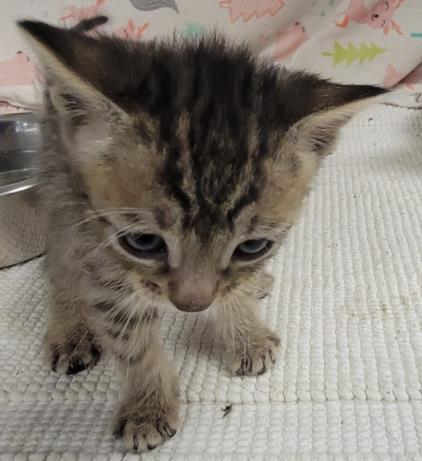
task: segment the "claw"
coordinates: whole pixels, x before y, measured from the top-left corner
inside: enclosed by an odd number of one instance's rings
[[[76,374],[81,371],[85,370],[88,366],[86,363],[84,363],[82,359],[78,357],[74,358],[69,364],[69,366],[66,372],[67,375],[71,375]]]

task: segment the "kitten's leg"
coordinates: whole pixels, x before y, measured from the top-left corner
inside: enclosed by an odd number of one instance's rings
[[[95,339],[93,332],[88,326],[84,313],[87,307],[83,301],[77,299],[74,294],[63,290],[60,292],[53,292],[50,307],[48,327],[46,338],[47,350],[53,371],[65,372],[67,374],[74,374],[87,368],[94,366],[98,361],[101,355],[101,349]]]
[[[258,318],[258,300],[262,298],[262,294],[268,292],[273,278],[267,274],[263,274],[261,280],[265,283],[252,293],[236,292],[219,305],[217,313],[217,329],[222,339],[227,361],[232,372],[238,375],[261,375],[274,364],[280,343],[279,337]]]
[[[154,448],[175,434],[179,423],[178,379],[164,353],[158,333],[158,322],[155,311],[151,311],[154,315],[144,316],[142,323],[131,331],[129,337],[122,336],[116,338],[113,348],[124,369],[124,374],[126,378],[126,389],[124,398],[117,415],[114,433],[116,437],[122,438],[125,446],[136,451],[141,451]]]

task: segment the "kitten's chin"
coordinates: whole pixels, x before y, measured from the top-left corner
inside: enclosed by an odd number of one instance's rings
[[[190,313],[196,313],[201,312],[207,310],[210,306],[209,304],[205,305],[200,305],[196,304],[192,305],[188,304],[176,304],[172,303],[178,310],[183,312]]]

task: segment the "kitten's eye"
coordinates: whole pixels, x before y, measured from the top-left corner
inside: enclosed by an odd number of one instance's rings
[[[250,260],[256,259],[264,254],[272,247],[273,243],[267,239],[252,239],[244,242],[237,246],[234,252],[233,256],[237,258],[237,259]]]
[[[164,241],[160,236],[153,234],[127,234],[119,238],[120,243],[124,249],[135,256],[139,258],[153,258],[162,255],[166,249],[166,245]]]

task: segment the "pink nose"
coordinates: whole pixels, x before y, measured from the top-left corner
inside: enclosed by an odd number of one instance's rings
[[[211,305],[214,300],[216,291],[216,284],[215,277],[205,278],[191,277],[193,278],[182,278],[175,275],[170,278],[169,287],[169,299],[179,310],[187,312],[197,312],[205,310]]]

